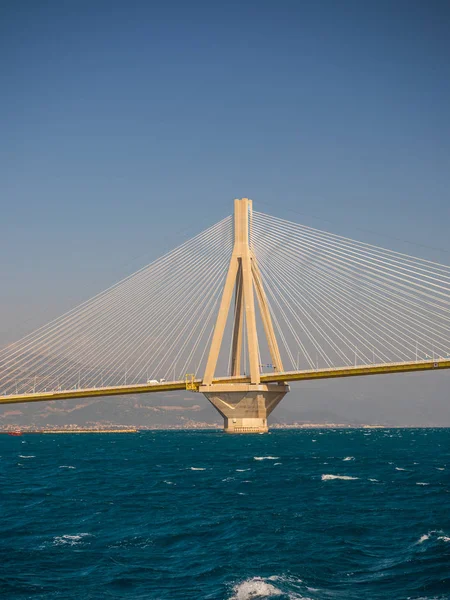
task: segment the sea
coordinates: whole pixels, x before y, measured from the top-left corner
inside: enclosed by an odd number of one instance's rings
[[[218,431],[150,431],[133,434],[35,434],[18,437],[0,436],[0,598],[7,600],[131,599],[136,600],[206,600],[309,599],[314,600],[391,599],[450,600],[450,429],[390,429],[332,429],[274,430],[269,435],[228,435]]]

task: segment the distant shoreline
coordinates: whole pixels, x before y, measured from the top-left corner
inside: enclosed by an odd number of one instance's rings
[[[67,434],[100,433],[138,433],[140,430],[136,428],[122,429],[52,429],[22,429],[18,428],[14,430],[1,430],[0,434],[7,435],[41,434]]]
[[[222,427],[217,425],[194,427],[140,427],[118,428],[105,428],[103,429],[89,428],[45,429],[28,429],[17,426],[13,428],[4,429],[0,430],[0,435],[51,434],[91,434],[95,433],[99,434],[112,433],[137,433],[161,431],[177,431],[181,432],[185,431],[222,431]],[[275,424],[270,427],[270,431],[283,430],[308,430],[325,429],[329,430],[344,429],[434,429],[449,429],[450,426],[434,425],[423,425],[419,426],[409,425],[366,425],[323,424],[285,425]]]

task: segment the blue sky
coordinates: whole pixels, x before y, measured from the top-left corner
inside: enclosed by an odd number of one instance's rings
[[[450,263],[450,71],[450,4],[445,1],[275,1],[185,2],[22,0],[3,0],[0,10],[0,120],[1,198],[0,272],[1,276],[0,323],[0,344],[55,316],[113,283],[231,212],[233,197],[252,197],[257,210],[446,263]]]

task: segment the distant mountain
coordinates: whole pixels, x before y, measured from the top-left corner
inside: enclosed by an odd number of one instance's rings
[[[355,378],[347,380],[325,380],[321,382],[302,382],[291,386],[291,391],[276,409],[268,421],[274,423],[337,423],[355,425],[363,423],[393,426],[450,426],[450,372]],[[23,404],[0,405],[0,428],[9,425],[33,425],[37,426],[74,424],[84,426],[90,423],[121,425],[137,425],[145,427],[182,424],[189,420],[205,423],[222,423],[222,419],[203,395],[183,391],[179,392],[134,395]]]
[[[276,410],[269,419],[271,423],[286,424],[297,422],[306,423],[330,423],[352,425],[358,425],[361,423],[357,419],[346,416],[325,408],[309,409],[305,409],[301,411],[294,411],[279,405]]]
[[[186,396],[179,394],[150,394],[148,395],[134,395],[58,401],[27,404],[7,405],[0,408],[0,427],[13,424],[23,426],[34,426],[39,427],[70,424],[85,426],[91,424],[139,425],[144,427],[180,424],[187,420],[192,420],[211,423],[217,423],[221,421],[221,417],[203,396],[194,395]]]

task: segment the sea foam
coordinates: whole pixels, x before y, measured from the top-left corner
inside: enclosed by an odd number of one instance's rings
[[[359,479],[358,477],[344,476],[328,474],[323,474],[321,477],[322,481],[326,481],[338,479],[341,480],[355,480]]]
[[[265,598],[273,596],[278,596],[282,594],[282,591],[271,584],[266,582],[263,578],[255,577],[254,578],[248,579],[234,586],[233,591],[233,595],[229,600],[250,600],[260,598]]]
[[[68,545],[72,546],[77,545],[81,543],[84,537],[92,535],[88,533],[81,533],[74,535],[68,535],[56,536],[53,541],[54,545]]]
[[[441,530],[431,530],[426,534],[422,535],[416,543],[421,544],[431,538],[437,539],[437,540],[446,542],[450,542],[450,537],[445,535],[443,531]]]

